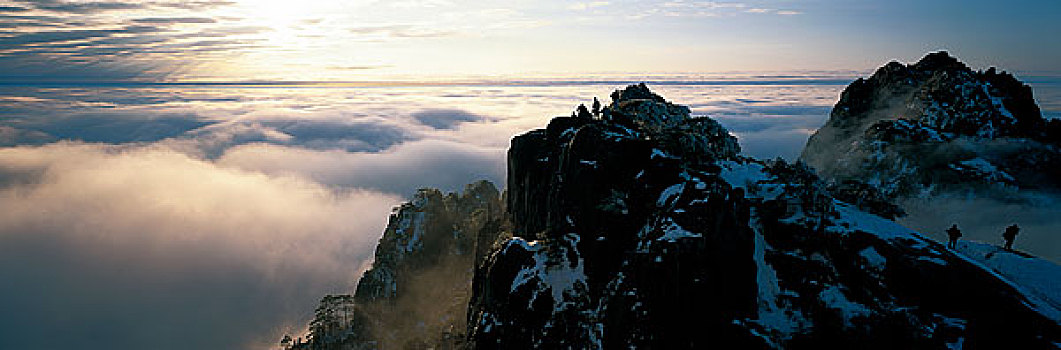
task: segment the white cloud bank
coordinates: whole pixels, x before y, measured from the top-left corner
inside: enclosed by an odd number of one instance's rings
[[[243,348],[251,344],[274,346],[276,339],[264,339],[304,325],[289,322],[304,322],[322,293],[349,291],[372,253],[391,209],[401,198],[375,191],[350,189],[336,190],[297,177],[265,174],[224,167],[158,146],[110,146],[64,142],[37,147],[0,148],[0,290],[0,348],[66,349],[71,348],[211,348],[222,349]]]
[[[386,192],[407,194],[423,187],[432,187],[451,191],[461,189],[466,184],[481,179],[489,180],[503,186],[505,170],[505,150],[475,146],[443,140],[428,139],[401,144],[378,153],[362,152],[348,152],[340,150],[315,150],[262,143],[243,145],[232,148],[217,160],[218,164],[235,168],[278,175],[295,175],[305,177],[324,184],[335,186],[354,186],[377,189]]]

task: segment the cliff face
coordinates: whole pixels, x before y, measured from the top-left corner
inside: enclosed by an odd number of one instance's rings
[[[909,65],[893,62],[879,69],[869,79],[859,79],[846,88],[826,124],[809,139],[800,159],[813,167],[824,177],[836,180],[860,179],[878,186],[888,196],[905,197],[953,193],[974,193],[981,196],[1012,196],[1014,191],[1024,189],[1055,191],[1061,189],[1061,120],[1044,120],[1029,88],[1006,72],[998,73],[994,68],[976,73],[943,51],[925,56],[920,62]]]
[[[554,118],[546,128],[515,137],[510,148],[507,204],[514,233],[476,269],[468,323],[469,345],[481,348],[700,348],[714,346],[745,348],[863,347],[868,348],[945,348],[953,346],[1049,348],[1061,340],[1060,313],[1057,306],[936,243],[875,214],[892,216],[895,209],[874,186],[857,183],[830,187],[805,166],[743,158],[735,139],[711,118],[690,118],[688,109],[669,103],[640,84],[615,92],[612,103],[596,114],[582,107],[571,117]]]
[[[321,302],[311,326],[308,342],[295,346],[296,349],[340,349],[453,348],[462,346],[473,265],[486,255],[502,230],[502,210],[499,192],[492,183],[481,181],[467,186],[462,194],[453,193],[445,194],[435,189],[423,189],[416,193],[411,201],[396,208],[377,247],[373,265],[360,279],[355,294],[326,296]]]

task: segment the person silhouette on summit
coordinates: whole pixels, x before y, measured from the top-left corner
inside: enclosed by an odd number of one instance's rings
[[[593,115],[587,108],[584,104],[580,104],[577,108],[577,115],[573,115],[578,119],[588,121],[593,119]]]
[[[958,228],[956,224],[953,224],[946,232],[949,238],[948,247],[952,249],[956,249],[957,240],[962,236],[961,232]]]
[[[1006,228],[1003,234],[1003,237],[1005,241],[1005,249],[1008,251],[1012,251],[1012,245],[1015,238],[1018,235],[1020,227],[1016,224],[1013,224]]]

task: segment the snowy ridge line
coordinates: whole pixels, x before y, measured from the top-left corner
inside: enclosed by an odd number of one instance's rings
[[[942,256],[953,256],[958,259],[965,261],[998,279],[1011,288],[1022,298],[1022,302],[1031,307],[1047,318],[1061,324],[1061,309],[1053,301],[1042,298],[1035,294],[1030,292],[1020,284],[980,262],[947,248],[941,243],[928,238],[917,232],[896,223],[865,212],[851,205],[845,203],[836,207],[842,214],[842,218],[847,219],[851,225],[850,230],[858,230],[875,235],[887,241],[892,242],[894,238],[906,237],[914,239],[934,250]],[[872,220],[880,222],[865,222],[865,220]]]
[[[965,261],[991,275],[1012,288],[1024,299],[1022,302],[1038,311],[1044,316],[1057,323],[1061,323],[1061,308],[1054,302],[1050,300],[1041,298],[1037,295],[1026,290],[1020,284],[1013,281],[1004,275],[976,260],[968,257],[961,253],[947,248],[941,243],[930,239],[916,232],[910,233],[945,255],[948,254],[957,258]]]
[[[957,252],[980,262],[1002,275],[1007,276],[1012,280],[1043,300],[1051,304],[1057,309],[1061,310],[1061,289],[1057,283],[1061,283],[1061,267],[1052,262],[1017,251],[1007,252],[1001,247],[992,244],[973,241],[959,242]]]
[[[1025,304],[1034,308],[1046,317],[1058,323],[1061,323],[1061,308],[1054,302],[1050,300],[1042,298],[1035,294],[1027,291],[1019,284],[1012,281],[1004,275],[994,270],[982,263],[974,259],[968,257],[958,252],[950,251],[948,248],[948,253],[957,257],[981,269],[997,278],[1011,287],[1024,298]],[[935,242],[931,244],[942,245],[941,243]],[[917,234],[918,237],[925,238],[919,234]]]

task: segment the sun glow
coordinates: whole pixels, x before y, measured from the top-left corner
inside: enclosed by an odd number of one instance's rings
[[[325,15],[332,11],[342,9],[347,2],[335,1],[300,1],[268,0],[243,0],[239,3],[238,10],[249,20],[257,23],[276,27],[293,26],[313,21],[315,16]]]
[[[228,60],[212,62],[210,66],[217,75],[255,77],[259,79],[306,80],[335,78],[322,72],[331,62],[349,54],[349,50],[335,43],[350,34],[342,30],[351,17],[364,10],[365,1],[294,1],[272,0],[242,0],[235,6],[221,9],[213,16],[237,18],[239,25],[251,32],[244,37],[248,45],[256,47]],[[199,80],[214,80],[208,74]]]

